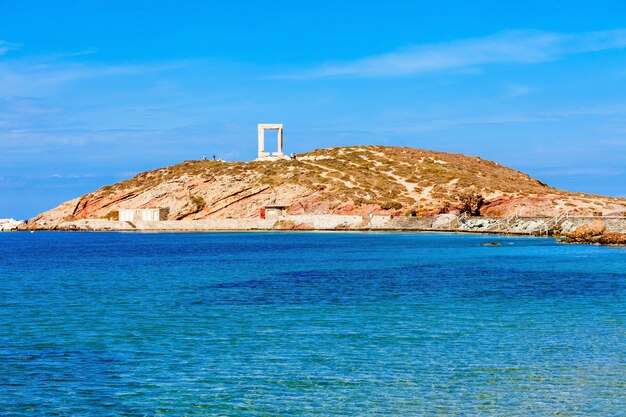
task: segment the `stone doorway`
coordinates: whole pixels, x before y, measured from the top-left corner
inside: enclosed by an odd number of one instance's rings
[[[266,160],[281,159],[284,157],[283,148],[283,124],[258,124],[258,156],[257,160]],[[271,153],[265,151],[265,130],[277,130],[277,152]]]

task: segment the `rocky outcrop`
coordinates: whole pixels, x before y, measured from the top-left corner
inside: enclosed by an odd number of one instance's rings
[[[598,239],[598,243],[604,245],[609,245],[614,246],[612,245],[626,246],[626,233],[609,232],[604,234]]]
[[[593,237],[602,235],[606,230],[606,225],[604,221],[600,220],[595,220],[591,222],[577,227],[568,235],[574,239],[589,239]]]
[[[16,220],[12,218],[8,218],[10,219],[0,219],[0,232],[5,231],[15,231],[19,229],[23,226],[24,222],[23,220]]]
[[[588,215],[598,212],[626,212],[626,200],[560,191],[522,173],[476,157],[408,148],[373,146],[354,146],[318,150],[299,156],[297,160],[283,160],[268,162],[187,161],[176,165],[142,173],[128,180],[102,188],[67,202],[30,220],[29,228],[55,229],[65,222],[84,219],[116,219],[119,208],[142,208],[157,207],[169,209],[169,220],[249,219],[258,218],[260,208],[269,205],[287,206],[289,215],[322,215],[326,214],[370,216],[436,215],[442,213],[457,213],[469,205],[482,215],[499,217],[514,216],[554,216],[566,212]],[[471,228],[489,228],[481,223]],[[441,217],[442,224],[449,220]]]
[[[595,220],[588,223],[583,224],[577,227],[570,227],[564,237],[563,242],[568,243],[581,243],[607,245],[626,245],[626,233],[614,232],[607,232],[607,227],[605,221],[599,220]]]

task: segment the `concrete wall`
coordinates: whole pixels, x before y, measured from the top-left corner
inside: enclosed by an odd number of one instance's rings
[[[202,220],[178,220],[156,221],[114,221],[97,219],[89,220],[80,220],[67,222],[62,225],[62,228],[82,230],[110,230],[129,231],[133,230],[156,231],[199,231],[222,230],[271,230],[276,222],[276,219],[255,219],[224,219]]]
[[[165,219],[167,215],[167,209],[157,208],[148,208],[144,209],[119,209],[119,221],[160,221]]]
[[[302,224],[310,226],[315,229],[330,230],[341,228],[346,228],[357,227],[363,223],[363,216],[339,215],[288,215],[280,218],[280,220],[287,221],[291,221],[297,224]]]
[[[545,234],[545,223],[552,229],[551,218],[528,217],[512,219],[491,217],[482,217],[470,218],[464,224],[458,221],[448,222],[437,222],[435,217],[375,216],[373,218],[347,215],[288,215],[277,218],[265,219],[256,218],[234,219],[180,220],[158,221],[115,221],[95,219],[91,220],[78,220],[63,223],[60,228],[74,230],[154,230],[173,231],[266,230],[281,229],[281,222],[292,222],[296,225],[303,225],[307,228],[319,230],[387,230],[410,231],[449,231],[524,234]],[[602,220],[607,224],[607,231],[626,232],[626,217],[570,217],[561,221],[559,225],[575,227],[596,220]]]
[[[371,227],[385,227],[391,221],[392,217],[393,216],[387,215],[374,215],[369,218],[369,223]]]

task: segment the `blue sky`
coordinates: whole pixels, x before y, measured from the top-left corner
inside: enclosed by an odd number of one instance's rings
[[[215,154],[228,160],[253,160],[256,152],[256,123],[285,123],[285,151],[299,153],[322,147],[362,144],[398,145],[477,155],[523,171],[563,189],[626,197],[626,1],[472,1],[404,2],[318,1],[314,2],[78,1],[0,0],[0,217],[30,217],[69,199],[143,171]]]

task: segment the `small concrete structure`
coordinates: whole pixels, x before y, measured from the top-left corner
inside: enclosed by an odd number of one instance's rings
[[[287,159],[283,152],[283,124],[258,124],[258,155],[257,160],[266,161],[281,159]],[[277,151],[271,154],[265,151],[265,130],[277,130],[278,132],[277,143],[278,141]]]
[[[169,209],[159,208],[130,209],[125,209],[119,208],[119,221],[161,221],[166,220],[169,213]]]
[[[274,206],[266,206],[261,209],[261,218],[263,219],[267,219],[278,218],[284,216],[286,213],[287,206],[280,206],[276,205]]]

